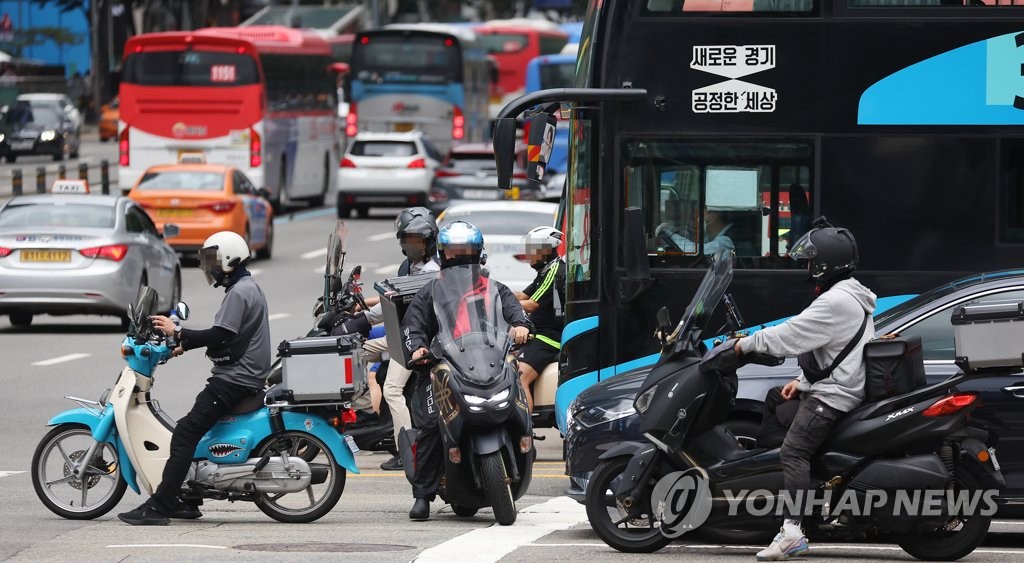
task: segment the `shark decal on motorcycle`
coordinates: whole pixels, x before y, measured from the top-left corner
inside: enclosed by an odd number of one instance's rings
[[[232,444],[219,443],[209,446],[209,451],[213,457],[218,458],[226,457],[233,453],[242,449],[242,448],[236,445]]]

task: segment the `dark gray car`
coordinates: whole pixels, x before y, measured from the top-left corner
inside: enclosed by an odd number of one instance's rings
[[[507,192],[498,188],[493,146],[489,143],[463,143],[452,148],[435,174],[428,197],[428,207],[437,215],[453,204],[465,201],[528,200],[541,200],[542,184],[528,182],[525,170],[525,147],[517,151],[516,167],[513,173],[512,189]]]

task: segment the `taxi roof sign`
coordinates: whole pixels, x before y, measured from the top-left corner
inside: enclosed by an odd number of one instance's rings
[[[201,152],[180,152],[178,159],[178,164],[206,164],[205,154]]]
[[[51,189],[51,193],[72,194],[88,194],[90,192],[87,180],[80,179],[76,180],[68,179],[59,179],[54,182]]]

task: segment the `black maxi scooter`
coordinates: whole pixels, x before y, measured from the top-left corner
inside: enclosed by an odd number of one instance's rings
[[[512,344],[497,288],[492,280],[482,275],[479,266],[468,265],[448,268],[441,271],[432,293],[435,314],[438,322],[438,332],[431,344],[430,351],[436,363],[431,369],[433,396],[437,408],[444,447],[445,471],[438,494],[460,516],[473,516],[479,508],[492,507],[496,521],[503,526],[514,523],[517,516],[515,502],[526,493],[532,478],[532,465],[536,455],[532,440],[532,425],[514,357],[510,353]]]
[[[727,494],[761,489],[775,493],[785,490],[778,448],[745,450],[723,425],[736,399],[737,369],[745,362],[776,366],[781,360],[758,354],[745,354],[740,361],[728,340],[702,357],[700,337],[732,278],[732,253],[722,251],[716,258],[674,332],[665,309],[658,313],[663,355],[640,389],[634,405],[641,418],[641,430],[647,442],[624,442],[604,454],[587,487],[586,510],[592,527],[605,543],[622,552],[655,552],[689,529],[676,527],[666,498],[653,496],[660,479],[675,472],[687,471],[707,486],[705,521],[691,523],[696,530],[710,530],[721,537],[731,529],[763,529],[769,536],[780,528],[782,518],[750,513],[751,503],[739,503],[730,517]],[[836,499],[850,493],[862,507],[866,495],[886,491],[888,502],[866,515],[840,512],[836,506],[818,505],[802,524],[810,537],[860,538],[887,531],[906,552],[922,560],[953,560],[967,555],[982,543],[992,516],[956,512],[945,501],[935,515],[916,516],[894,510],[895,491],[947,491],[975,493],[1004,487],[989,432],[968,424],[968,416],[977,405],[975,394],[950,392],[972,374],[960,374],[946,381],[876,402],[866,403],[842,417],[812,461],[812,486]],[[663,484],[656,495],[666,492]]]

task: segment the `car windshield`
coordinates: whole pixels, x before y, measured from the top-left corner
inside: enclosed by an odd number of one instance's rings
[[[469,222],[475,226],[484,234],[486,248],[487,236],[522,236],[531,229],[539,225],[549,225],[553,223],[554,218],[551,213],[537,211],[533,212],[513,211],[510,209],[506,210],[463,212],[446,213],[440,226],[444,226],[458,220]]]
[[[55,106],[47,105],[32,105],[25,103],[17,103],[4,114],[3,121],[4,125],[16,126],[20,127],[30,124],[35,124],[41,126],[56,126],[60,124],[61,118],[60,112]]]
[[[495,170],[495,164],[494,155],[485,153],[455,153],[450,156],[447,165],[450,168],[460,170]]]
[[[216,191],[224,189],[224,174],[215,172],[181,171],[160,171],[156,172],[147,172],[140,181],[137,190],[181,190]]]
[[[352,156],[392,157],[405,157],[417,154],[416,144],[412,142],[390,141],[358,141],[353,144],[350,153]]]
[[[4,208],[0,215],[0,228],[43,227],[76,227],[99,228],[113,228],[115,220],[115,209],[111,206],[106,206],[87,204],[69,204],[65,202],[56,204],[48,202],[37,204],[11,204]]]

